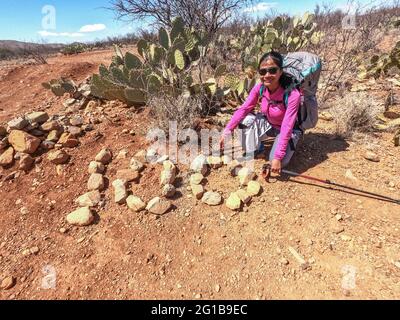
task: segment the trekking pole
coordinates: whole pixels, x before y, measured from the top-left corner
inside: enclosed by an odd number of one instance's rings
[[[281,172],[287,174],[291,176],[304,178],[306,179],[315,181],[333,186],[339,187],[362,193],[381,198],[380,200],[381,200],[385,199],[400,205],[400,200],[398,200],[382,195],[362,190],[348,186],[336,183],[331,181],[327,179],[321,179],[302,174],[297,173],[289,170],[282,169]],[[262,175],[267,182],[269,182],[269,180],[271,173],[271,165],[266,163],[263,167],[262,171]]]

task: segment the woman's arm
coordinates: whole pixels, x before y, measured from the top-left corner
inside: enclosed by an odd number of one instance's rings
[[[259,92],[261,87],[261,83],[257,84],[256,84],[250,92],[249,95],[244,103],[234,114],[226,127],[224,131],[224,134],[230,134],[247,115],[253,110],[257,103],[259,96]]]
[[[294,126],[296,122],[298,111],[300,106],[301,98],[300,92],[297,89],[292,91],[288,99],[288,103],[284,118],[281,125],[280,135],[277,147],[274,154],[274,158],[281,161],[285,157],[287,146],[291,137]]]

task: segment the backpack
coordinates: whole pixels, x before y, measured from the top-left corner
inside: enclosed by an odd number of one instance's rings
[[[283,71],[287,74],[292,77],[293,82],[292,89],[295,88],[299,89],[302,95],[301,103],[298,114],[297,125],[302,131],[315,127],[318,121],[318,104],[316,96],[322,65],[321,59],[317,55],[306,52],[293,52],[284,56]],[[287,107],[290,90],[285,93],[283,103],[285,107]],[[265,87],[263,84],[260,89],[260,99],[262,98]]]

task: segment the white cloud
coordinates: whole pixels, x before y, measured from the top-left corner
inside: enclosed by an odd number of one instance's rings
[[[43,37],[69,37],[73,38],[77,37],[81,37],[85,36],[84,34],[77,32],[59,32],[61,33],[55,32],[51,32],[44,30],[38,31],[39,32],[37,33]]]
[[[79,31],[80,32],[87,33],[92,32],[101,31],[106,29],[106,26],[103,24],[93,24],[91,25],[86,25],[81,27]]]
[[[245,12],[249,12],[254,13],[259,12],[266,11],[277,6],[279,4],[276,2],[261,2],[256,5],[251,7],[248,7],[243,10]]]

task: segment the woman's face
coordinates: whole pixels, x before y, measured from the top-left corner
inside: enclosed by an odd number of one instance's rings
[[[261,72],[260,76],[261,80],[266,87],[271,88],[275,88],[279,86],[279,80],[282,74],[282,71],[276,63],[270,58],[261,63],[259,72],[260,71]],[[265,71],[269,71],[267,72],[265,74]]]

